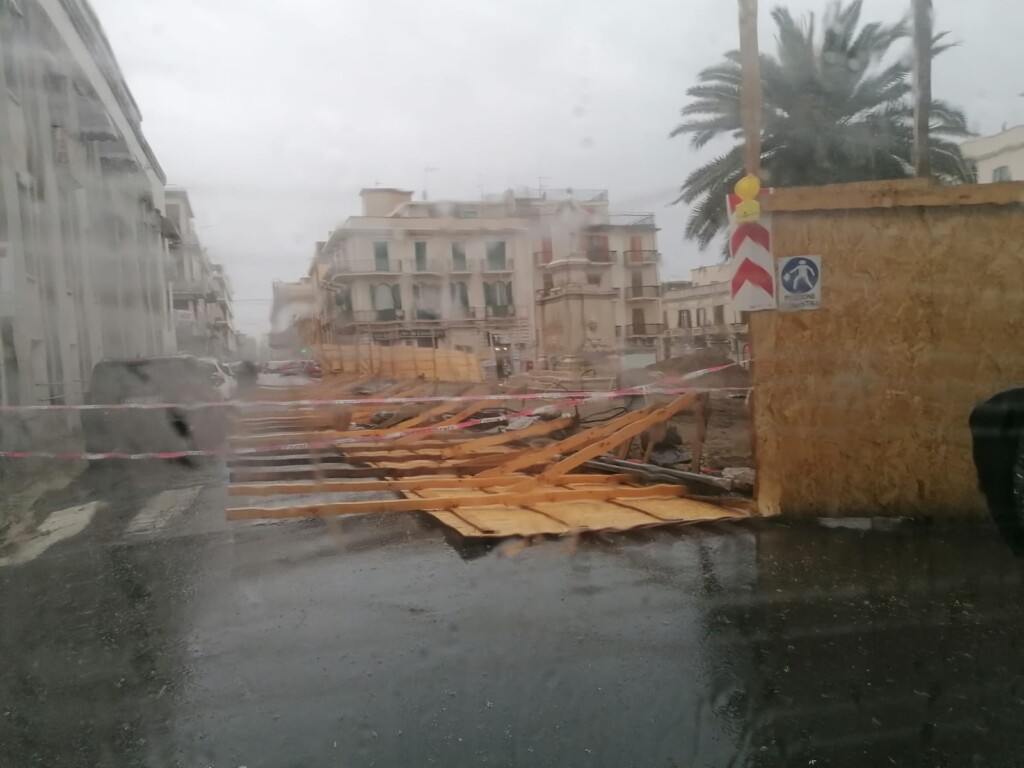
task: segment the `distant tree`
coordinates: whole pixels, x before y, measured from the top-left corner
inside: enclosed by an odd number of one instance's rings
[[[897,57],[893,46],[911,35],[907,21],[888,25],[876,22],[860,25],[862,0],[846,3],[834,0],[825,13],[823,30],[817,31],[813,12],[797,21],[785,7],[775,7],[770,14],[776,26],[777,53],[760,55],[763,96],[762,175],[764,184],[779,187],[913,177],[914,111],[911,50]],[[691,173],[682,186],[678,201],[694,205],[685,233],[705,248],[728,222],[724,198],[743,174],[739,51],[729,51],[721,64],[703,70],[687,93],[694,100],[682,109],[683,121],[670,136],[689,135],[692,148],[699,149],[718,136],[731,135],[738,144]],[[964,158],[955,140],[969,135],[965,113],[937,99],[931,105],[929,152],[932,176],[948,184],[974,180],[974,167]],[[933,37],[932,57],[952,47],[945,32]]]

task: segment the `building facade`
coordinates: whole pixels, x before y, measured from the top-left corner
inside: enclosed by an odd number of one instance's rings
[[[315,309],[316,294],[314,282],[309,276],[296,282],[276,281],[272,284],[273,298],[271,313],[271,331],[266,338],[265,359],[286,360],[309,357],[309,343],[324,340],[320,322]]]
[[[177,187],[168,187],[165,191],[167,212],[166,216],[173,229],[173,238],[170,245],[170,268],[168,276],[171,284],[178,350],[203,357],[214,357],[220,360],[235,360],[238,355],[237,334],[234,327],[233,293],[230,281],[222,265],[211,263],[200,241],[195,223],[195,216],[187,191]]]
[[[731,268],[727,263],[692,269],[690,280],[667,282],[662,286],[662,298],[666,327],[664,338],[665,354],[672,357],[686,354],[695,350],[716,350],[739,362],[749,359],[747,313],[733,310],[731,304]]]
[[[962,146],[965,156],[974,161],[977,166],[977,178],[979,183],[987,183],[1024,180],[1024,125],[1011,128],[990,136],[976,138],[965,141]]]
[[[95,14],[84,0],[9,0],[0,4],[0,397],[5,404],[81,403],[94,363],[103,358],[127,358],[173,353],[175,336],[165,272],[170,235],[163,217],[165,177],[142,132],[141,117]]]
[[[590,349],[610,351],[645,346],[653,351],[660,335],[656,239],[653,215],[637,215],[621,221],[607,213],[607,193],[560,190],[511,191],[473,201],[414,201],[411,191],[378,188],[362,190],[363,215],[350,218],[323,243],[318,243],[311,271],[322,338],[335,343],[399,344],[460,350],[477,356],[486,370],[524,371],[536,365],[566,365],[580,361]]]

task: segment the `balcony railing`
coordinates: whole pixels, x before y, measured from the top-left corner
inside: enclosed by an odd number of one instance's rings
[[[473,323],[478,321],[523,318],[527,317],[526,307],[509,305],[490,305],[482,307],[453,306],[444,311],[433,309],[395,309],[336,312],[331,316],[332,327],[343,328],[380,323],[428,324],[449,323]]]
[[[660,253],[653,250],[628,250],[624,252],[624,263],[628,266],[634,266],[655,265],[660,262]]]
[[[402,269],[400,259],[374,259],[347,261],[341,261],[332,265],[329,274],[371,274],[380,273],[385,274],[400,273]]]
[[[451,273],[456,274],[460,273],[463,274],[471,272],[471,262],[467,257],[457,258],[451,258]]]
[[[536,266],[584,265],[611,266],[617,258],[617,251],[601,250],[588,250],[568,253],[558,253],[546,251],[533,252]]]
[[[486,258],[482,263],[481,271],[484,273],[506,273],[514,271],[514,260],[510,257],[502,258]]]
[[[173,284],[173,293],[176,295],[184,295],[205,296],[215,294],[214,285],[208,281],[180,281]]]
[[[584,256],[587,261],[593,264],[608,265],[613,264],[617,257],[617,252],[603,249],[591,249],[584,252]]]
[[[629,286],[624,289],[625,296],[627,300],[656,299],[660,296],[660,286]]]
[[[514,305],[487,305],[485,308],[485,316],[489,319],[498,319],[511,318],[516,316],[516,311]]]
[[[670,288],[665,290],[663,297],[667,300],[679,301],[694,298],[718,295],[725,297],[730,296],[730,283],[726,282],[715,282],[706,284],[681,288]]]
[[[626,326],[625,333],[626,337],[646,337],[659,336],[664,330],[664,324],[658,323],[646,323],[642,325],[639,324]]]

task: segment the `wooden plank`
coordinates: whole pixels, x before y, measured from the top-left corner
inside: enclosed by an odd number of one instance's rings
[[[620,500],[543,504],[526,507],[461,507],[454,511],[428,511],[427,513],[468,539],[492,539],[516,536],[553,535],[570,535],[585,531],[621,531],[633,528],[649,528],[738,519],[742,519],[745,515],[710,504],[683,497],[682,498],[636,499],[628,502],[628,506],[644,515],[634,516],[629,509],[624,509]]]
[[[507,475],[529,467],[548,462],[556,456],[569,454],[596,440],[601,439],[644,417],[653,410],[653,405],[638,411],[626,414],[604,425],[589,429],[540,449],[526,452],[523,456],[509,461],[483,474],[498,474]]]
[[[446,401],[437,404],[414,417],[401,422],[394,427],[394,431],[402,431],[419,426],[438,416],[442,416],[450,409],[452,405],[451,401]],[[462,386],[454,396],[457,397],[467,390]]]
[[[920,183],[927,180],[913,180],[916,184],[910,184],[887,181],[773,189],[771,194],[762,196],[762,209],[766,212],[866,209],[874,208],[967,206],[984,205],[1012,205],[1024,203],[1024,182],[1010,182],[997,184],[947,185],[926,186]]]
[[[562,417],[548,421],[539,421],[523,429],[500,433],[462,442],[441,452],[445,458],[455,458],[470,455],[479,451],[496,447],[511,442],[549,435],[553,432],[571,427],[575,421],[574,417]]]
[[[501,403],[503,401],[489,400],[481,400],[471,404],[449,417],[431,425],[432,427],[437,428],[449,426],[461,423],[471,418],[481,410]],[[413,443],[421,439],[421,435],[413,435],[402,438],[399,438],[396,442],[400,444],[406,444]],[[445,411],[452,405],[448,402],[445,406]]]
[[[566,489],[539,489],[527,493],[503,492],[489,495],[484,499],[477,495],[459,495],[424,498],[410,498],[390,500],[339,502],[287,507],[250,507],[228,508],[227,513],[228,520],[259,519],[281,519],[312,516],[332,516],[353,514],[386,513],[429,510],[446,510],[466,506],[497,506],[528,505],[585,500],[601,500],[609,498],[643,498],[679,496],[683,490],[677,485],[662,485],[643,487],[623,487],[614,485],[609,487],[590,487]]]
[[[497,487],[511,485],[523,479],[523,475],[488,477],[460,477],[452,475],[439,475],[398,479],[354,481],[316,481],[233,484],[229,486],[229,495],[253,496],[343,492],[389,491],[400,492],[430,489],[453,489]],[[564,482],[611,485],[627,483],[632,479],[632,475],[597,475],[581,474],[567,476]]]
[[[516,486],[516,490],[525,491],[540,484],[560,482],[559,477],[579,467],[586,462],[608,452],[617,445],[638,435],[655,424],[663,423],[676,414],[692,406],[696,400],[695,393],[688,393],[680,396],[667,405],[647,414],[642,418],[632,422],[611,434],[594,441],[588,441],[587,445],[567,455],[561,460],[546,469],[537,477],[524,480],[522,484]]]

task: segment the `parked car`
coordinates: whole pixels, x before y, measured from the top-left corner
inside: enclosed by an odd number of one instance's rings
[[[113,452],[142,453],[214,449],[222,445],[226,436],[226,415],[222,406],[213,405],[199,408],[111,409],[90,409],[82,411],[82,426],[87,451],[91,453]],[[126,360],[104,360],[96,364],[91,374],[86,400],[89,405],[154,404],[161,403],[180,405],[215,403],[221,400],[218,384],[208,366],[190,355]]]

